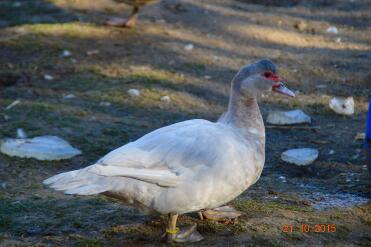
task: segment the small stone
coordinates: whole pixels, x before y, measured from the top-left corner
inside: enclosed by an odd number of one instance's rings
[[[322,84],[314,86],[318,89],[323,89],[328,87],[326,86],[328,85]]]
[[[72,54],[69,50],[65,50],[63,51],[61,56],[64,57],[68,57],[72,56]]]
[[[160,101],[161,99],[161,101],[166,103],[170,103],[171,100],[169,96],[166,95],[166,96],[161,97]]]
[[[18,8],[22,6],[22,3],[17,1],[18,2],[14,2],[13,5],[13,7]]]
[[[210,75],[206,75],[203,77],[207,80],[210,80],[211,78],[211,76]]]
[[[130,89],[127,91],[130,96],[133,97],[139,97],[140,95],[140,90],[136,89]]]
[[[309,148],[301,148],[297,149],[291,149],[286,151],[281,154],[281,159],[286,162],[300,166],[305,166],[309,165],[315,161],[318,157],[319,153],[317,149]]]
[[[339,37],[335,39],[336,44],[337,43],[341,43],[341,41],[342,41],[340,37]]]
[[[1,184],[1,188],[6,189],[7,188],[7,184],[8,183],[4,182],[2,183]]]
[[[338,29],[334,26],[329,26],[331,27],[328,27],[326,31],[327,33],[336,34],[338,33]]]
[[[335,154],[335,151],[334,150],[330,150],[329,153],[329,155],[331,155]]]
[[[306,114],[302,111],[298,109],[290,111],[284,112],[286,111],[275,111],[269,112],[268,116],[267,117],[267,122],[271,124],[280,125],[290,125],[294,124],[311,123],[311,118]]]
[[[65,99],[72,99],[76,97],[74,94],[68,94],[62,97]]]
[[[330,100],[329,105],[330,109],[331,109],[335,112],[342,115],[353,115],[354,113],[354,105],[355,105],[353,97],[346,97],[348,98],[340,97],[335,97]]]
[[[194,49],[194,45],[190,43],[190,44],[185,45],[184,48],[186,51],[190,51]]]
[[[45,80],[49,80],[49,81],[54,79],[54,77],[48,74],[45,74],[44,77]]]
[[[100,104],[98,105],[107,107],[111,106],[111,103],[110,102],[100,102]]]

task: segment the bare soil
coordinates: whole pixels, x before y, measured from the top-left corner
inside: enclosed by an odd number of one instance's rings
[[[159,239],[166,218],[162,216],[150,216],[103,197],[91,197],[67,196],[44,187],[41,180],[57,173],[87,166],[109,151],[162,126],[193,118],[215,120],[226,108],[231,78],[241,66],[265,57],[271,58],[278,66],[280,75],[287,80],[287,85],[299,94],[294,100],[277,95],[263,95],[259,103],[264,116],[271,110],[286,110],[300,108],[313,118],[312,129],[267,127],[266,163],[261,179],[232,203],[245,214],[234,226],[198,220],[195,214],[181,216],[179,222],[182,226],[196,223],[205,240],[190,246],[368,246],[371,242],[371,185],[362,149],[362,142],[355,139],[356,134],[364,131],[368,101],[371,85],[371,1],[321,0],[274,1],[166,0],[143,7],[138,28],[130,30],[104,26],[104,21],[111,16],[127,16],[130,11],[128,6],[105,0],[48,0],[20,1],[2,0],[0,6],[0,138],[14,137],[17,128],[23,128],[29,136],[58,135],[83,151],[82,155],[67,161],[49,162],[0,156],[0,246],[153,246],[164,245]],[[320,158],[306,169],[287,164],[280,160],[280,154],[288,148],[311,147],[320,149]],[[352,116],[338,116],[328,108],[328,100],[334,96],[354,96],[356,104],[356,113]],[[336,232],[301,232],[302,223],[313,228],[319,224],[335,226]],[[126,92],[131,88],[141,89],[141,98],[130,98]],[[4,108],[17,99],[22,102],[8,111]],[[325,32],[330,25],[338,28],[337,35]],[[160,97],[170,95],[171,103],[161,102]],[[68,58],[60,55],[67,49],[73,54]],[[285,226],[293,225],[293,232],[283,232]],[[194,49],[188,51],[183,47],[193,43]],[[53,76],[54,80],[45,80],[45,74]],[[72,93],[74,98],[63,98]]]

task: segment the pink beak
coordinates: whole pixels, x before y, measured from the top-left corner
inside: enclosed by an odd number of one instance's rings
[[[272,91],[285,95],[292,97],[296,97],[295,96],[294,92],[293,92],[285,86],[283,81],[278,82],[277,84],[273,85],[272,90]]]

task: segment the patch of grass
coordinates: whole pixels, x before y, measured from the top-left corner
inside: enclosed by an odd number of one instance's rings
[[[77,240],[75,244],[78,247],[98,247],[103,246],[101,242],[97,239],[93,238],[89,239],[91,238],[85,238],[83,239]]]

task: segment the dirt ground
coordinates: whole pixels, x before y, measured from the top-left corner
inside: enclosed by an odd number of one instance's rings
[[[0,156],[0,246],[152,246],[165,245],[158,240],[167,217],[149,216],[104,197],[91,197],[67,196],[44,187],[41,183],[43,179],[60,172],[87,166],[109,151],[162,126],[189,119],[200,118],[215,120],[226,109],[231,78],[241,66],[265,57],[271,58],[278,66],[280,75],[287,80],[287,85],[297,93],[297,98],[290,99],[276,95],[264,95],[259,102],[264,116],[271,110],[301,109],[313,118],[312,129],[267,127],[266,164],[260,180],[231,203],[245,213],[234,226],[198,220],[195,214],[181,216],[179,222],[182,226],[196,223],[205,240],[192,246],[371,246],[371,185],[362,151],[362,142],[355,139],[356,134],[364,131],[369,93],[371,86],[371,0],[306,0],[278,1],[166,0],[143,7],[138,28],[131,30],[104,26],[103,21],[112,16],[127,16],[130,10],[128,6],[104,0],[47,0],[20,1],[2,0],[0,5],[0,138],[14,137],[17,128],[23,128],[29,136],[58,135],[83,151],[82,155],[66,161],[48,162]],[[311,147],[320,149],[319,159],[307,168],[296,167],[280,161],[280,155],[286,148]],[[335,95],[355,97],[356,113],[352,116],[338,116],[328,108],[328,100]],[[300,232],[302,223],[313,227],[318,224],[336,226],[336,232]],[[130,98],[127,93],[128,88],[139,88],[142,93],[140,98]],[[8,111],[4,109],[16,99],[22,102]],[[330,25],[338,28],[338,34],[325,32]],[[284,225],[293,225],[293,232],[283,232]],[[170,95],[171,103],[161,102],[160,97]],[[61,56],[65,49],[73,54],[68,57]],[[53,80],[46,80],[44,75],[52,75]],[[192,43],[195,49],[184,49]],[[76,97],[64,97],[70,93]]]

